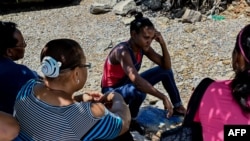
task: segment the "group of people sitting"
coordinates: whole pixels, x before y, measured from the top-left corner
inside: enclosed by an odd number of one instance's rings
[[[13,140],[17,141],[68,140],[72,141],[77,140],[91,141],[94,140],[120,140],[133,141],[130,131],[136,130],[143,135],[144,131],[136,121],[140,107],[148,94],[152,95],[162,100],[164,107],[167,111],[166,118],[176,115],[180,115],[185,116],[186,110],[181,100],[179,92],[174,79],[174,75],[171,66],[171,59],[165,42],[160,32],[155,28],[153,23],[141,13],[137,13],[134,20],[130,23],[130,38],[126,41],[120,43],[113,48],[108,55],[104,64],[103,75],[101,81],[101,92],[93,91],[88,91],[80,95],[75,95],[76,92],[82,89],[87,80],[87,69],[92,66],[88,62],[83,49],[77,41],[70,39],[53,39],[46,44],[41,51],[40,56],[40,68],[43,75],[39,76],[36,72],[21,64],[14,63],[15,61],[23,58],[26,46],[27,46],[22,34],[15,23],[2,21],[0,23],[0,117],[0,141],[9,141]],[[196,115],[196,121],[202,123],[203,137],[205,141],[217,140],[222,141],[223,124],[250,124],[250,109],[249,105],[250,85],[250,25],[242,29],[237,37],[232,59],[233,69],[235,73],[235,77],[231,80],[213,82],[206,92]],[[157,65],[139,74],[140,68],[144,55]],[[161,81],[170,98],[153,86]],[[154,41],[158,42],[163,54],[159,54],[150,44]],[[217,130],[208,130],[213,127]],[[213,109],[213,112],[207,112]]]

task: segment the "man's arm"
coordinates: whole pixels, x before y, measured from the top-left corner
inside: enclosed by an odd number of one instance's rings
[[[105,103],[109,102],[112,103],[110,107],[105,107],[108,108],[110,112],[114,113],[114,114],[119,116],[122,120],[121,126],[121,130],[119,133],[119,135],[123,134],[127,131],[128,131],[131,120],[131,117],[129,109],[123,98],[119,93],[113,93],[115,92],[107,94],[106,94],[100,102],[102,102],[101,103],[92,103],[91,105],[91,109],[92,113],[95,117],[99,117],[99,118],[104,116],[105,114],[105,109],[104,107]],[[121,125],[116,125],[117,127]],[[109,121],[112,122],[114,121]]]
[[[141,77],[135,67],[134,67],[132,59],[131,59],[129,51],[125,49],[124,49],[119,53],[115,53],[117,54],[116,58],[120,63],[125,73],[129,78],[131,81],[136,87],[136,88],[145,93],[147,93],[156,97],[162,100],[163,100],[164,107],[169,110],[169,116],[173,115],[172,114],[172,109],[173,111],[171,104],[166,95],[165,95],[153,87],[148,81]]]
[[[167,47],[163,38],[160,32],[156,31],[155,40],[160,44],[162,51],[162,55],[158,54],[151,46],[147,52],[144,52],[145,54],[149,59],[163,68],[167,69],[171,69],[171,60],[170,55],[168,51]]]

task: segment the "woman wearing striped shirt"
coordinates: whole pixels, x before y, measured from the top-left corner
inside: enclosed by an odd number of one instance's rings
[[[74,96],[75,91],[82,89],[87,79],[87,69],[91,65],[86,63],[86,58],[80,45],[76,41],[69,39],[56,39],[47,43],[42,50],[40,58],[41,62],[41,71],[44,75],[44,81],[31,80],[26,83],[19,92],[14,108],[15,112],[15,116],[18,120],[21,128],[19,137],[24,140],[53,141],[61,140],[66,141],[70,141],[81,140],[85,141],[98,140],[110,140],[124,133],[128,130],[130,122],[130,113],[128,108],[122,97],[118,94],[111,93],[105,96],[98,92],[89,92],[79,96]]]

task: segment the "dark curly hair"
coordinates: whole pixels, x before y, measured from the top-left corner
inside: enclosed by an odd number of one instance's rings
[[[0,55],[2,56],[7,52],[5,51],[9,48],[15,47],[18,41],[15,37],[14,39],[14,33],[16,32],[17,28],[17,24],[12,22],[8,22],[0,21]]]
[[[130,32],[132,31],[136,31],[134,32],[139,33],[141,30],[142,29],[147,26],[150,27],[154,28],[154,27],[153,23],[147,18],[142,16],[144,15],[140,12],[136,12],[135,14],[134,12],[135,20],[133,20],[130,24]]]

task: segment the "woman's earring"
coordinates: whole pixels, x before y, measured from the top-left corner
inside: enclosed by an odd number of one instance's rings
[[[80,81],[80,80],[78,78],[77,83],[78,85]]]

